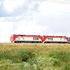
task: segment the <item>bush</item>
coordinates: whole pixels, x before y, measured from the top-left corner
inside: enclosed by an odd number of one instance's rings
[[[64,68],[63,70],[70,70],[70,64],[66,64],[65,63]]]
[[[0,54],[0,60],[4,59],[8,59],[13,61],[11,62],[17,62],[15,63],[23,62],[27,62],[28,60],[33,58],[34,56],[33,52],[28,50],[22,49],[15,50],[17,49],[13,50],[7,51],[9,50],[5,51],[1,51]]]
[[[53,51],[49,53],[49,57],[50,61],[52,64],[52,65],[56,67],[57,65],[59,67],[70,61],[70,52],[62,51]]]

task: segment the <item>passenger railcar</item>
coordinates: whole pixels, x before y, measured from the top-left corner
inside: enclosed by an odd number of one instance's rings
[[[64,36],[47,36],[35,35],[14,35],[16,34],[12,35],[10,39],[12,41],[10,42],[19,43],[23,43],[21,42],[26,43],[70,43],[70,37]]]
[[[68,41],[68,37],[64,36],[46,36],[45,44],[46,43],[67,43]]]
[[[11,38],[11,42],[18,43],[23,43],[21,42],[26,43],[42,43],[43,41],[41,36],[39,35],[12,35]]]

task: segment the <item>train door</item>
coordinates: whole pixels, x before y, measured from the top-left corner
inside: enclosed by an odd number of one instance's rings
[[[68,41],[70,44],[70,37],[68,37]]]

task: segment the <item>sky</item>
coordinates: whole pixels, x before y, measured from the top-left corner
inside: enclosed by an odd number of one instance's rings
[[[10,42],[10,36],[13,34],[24,34],[33,35],[31,34],[36,35],[63,35],[70,36],[70,0],[0,0],[0,42]]]

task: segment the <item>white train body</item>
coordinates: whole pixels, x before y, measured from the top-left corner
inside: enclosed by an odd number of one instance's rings
[[[11,42],[16,42],[16,43],[20,42],[18,43],[22,42],[26,43],[24,42],[29,43],[42,43],[53,42],[51,43],[56,42],[62,42],[60,43],[66,42],[70,42],[70,38],[69,38],[65,36],[47,36],[35,35],[12,35],[11,38]]]
[[[48,36],[45,41],[46,42],[68,42],[67,37],[63,36],[49,36],[51,37]]]
[[[42,40],[36,37],[28,37],[24,36],[22,37],[20,36],[16,38],[16,41],[40,41]]]

